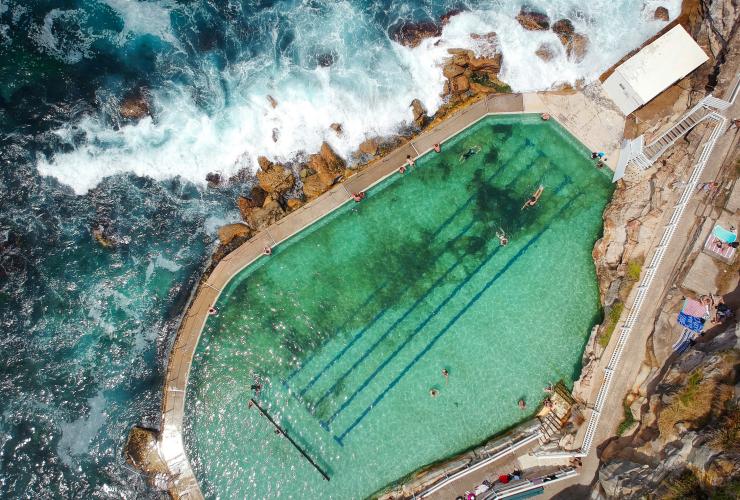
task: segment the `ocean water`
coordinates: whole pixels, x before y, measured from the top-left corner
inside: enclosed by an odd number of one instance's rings
[[[367,136],[392,132],[410,118],[409,101],[418,97],[433,112],[442,84],[440,62],[450,46],[474,46],[468,34],[497,31],[505,61],[501,76],[517,90],[545,88],[556,82],[591,78],[664,25],[651,19],[656,4],[666,5],[672,17],[677,15],[680,1],[595,0],[585,5],[574,0],[527,2],[546,10],[553,20],[566,15],[593,43],[586,60],[575,65],[562,53],[546,64],[532,54],[541,41],[555,41],[551,33],[525,33],[513,19],[521,1],[269,1],[0,0],[0,398],[0,495],[6,497],[135,497],[154,494],[122,464],[121,447],[132,424],[157,425],[163,365],[177,318],[214,245],[215,228],[238,218],[234,198],[251,187],[248,179],[220,189],[205,189],[204,176],[213,170],[227,175],[252,166],[258,153],[285,160],[302,151],[314,151],[323,139],[344,154]],[[387,33],[402,20],[426,22],[460,6],[468,10],[446,25],[441,39],[429,39],[413,50],[391,42]],[[135,123],[121,119],[118,110],[124,97],[142,91],[149,95],[153,116]],[[105,250],[91,234],[99,226],[116,246]],[[327,125],[342,122],[346,134],[338,138]],[[268,93],[280,103],[273,109],[266,100]]]
[[[441,154],[429,153],[407,174],[397,174],[369,191],[361,204],[349,203],[240,273],[224,290],[218,301],[219,316],[209,318],[195,357],[189,384],[186,417],[186,446],[207,497],[363,498],[417,469],[474,446],[531,416],[545,396],[542,388],[561,379],[568,385],[578,376],[582,351],[590,329],[600,316],[599,297],[591,251],[601,231],[603,210],[613,189],[606,172],[595,169],[589,152],[554,122],[543,123],[536,114],[488,118],[444,144]],[[331,478],[328,483],[257,410],[248,406],[253,397]],[[540,184],[545,189],[537,206],[522,211],[522,204]],[[503,228],[510,241],[503,247],[495,234]],[[529,404],[528,412],[517,407],[520,398]],[[479,152],[466,160],[461,156],[470,149]],[[251,388],[258,380],[262,387],[258,394]]]

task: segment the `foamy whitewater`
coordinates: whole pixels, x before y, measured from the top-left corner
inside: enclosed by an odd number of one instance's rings
[[[95,186],[105,177],[125,171],[162,180],[177,175],[201,185],[210,171],[229,175],[245,167],[254,169],[258,154],[286,162],[301,152],[315,152],[324,140],[345,157],[367,137],[391,134],[411,119],[410,102],[418,97],[431,113],[439,107],[444,80],[441,70],[448,48],[461,47],[479,50],[469,34],[496,31],[504,61],[500,77],[516,91],[543,90],[557,84],[592,80],[626,53],[659,30],[666,23],[652,19],[655,7],[666,6],[672,19],[679,13],[680,1],[594,0],[585,4],[576,0],[535,1],[528,4],[547,13],[551,20],[570,18],[578,32],[588,35],[590,43],[587,55],[580,64],[569,60],[553,31],[528,32],[514,19],[521,6],[521,1],[472,2],[470,11],[454,16],[439,38],[425,39],[418,48],[407,48],[389,40],[386,27],[399,18],[415,18],[419,9],[406,4],[390,3],[383,12],[387,21],[379,24],[372,5],[345,1],[321,3],[290,3],[256,12],[250,22],[260,25],[247,44],[241,39],[219,43],[231,52],[224,57],[213,50],[195,58],[187,38],[179,35],[181,18],[192,15],[188,8],[167,1],[135,3],[124,0],[105,0],[124,24],[120,33],[87,33],[81,26],[75,38],[57,36],[52,28],[54,19],[85,14],[56,11],[48,14],[36,38],[48,51],[68,63],[82,60],[98,38],[106,36],[124,51],[146,39],[156,38],[162,54],[153,66],[165,76],[155,85],[149,85],[155,116],[118,128],[111,125],[111,104],[54,130],[64,148],[38,157],[39,172],[55,177],[81,195]],[[544,63],[534,52],[545,41],[557,50],[555,59]],[[335,62],[327,68],[316,64],[317,55],[330,54]],[[328,126],[335,121],[341,123],[344,133],[339,138]],[[272,95],[279,104],[274,110],[265,96]],[[440,13],[421,13],[437,19]],[[277,129],[277,142],[273,141],[273,129]]]

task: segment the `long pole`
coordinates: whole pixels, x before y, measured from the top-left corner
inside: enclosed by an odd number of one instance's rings
[[[289,441],[303,456],[324,478],[325,480],[330,481],[329,477],[314,461],[274,420],[259,404],[254,398],[250,398],[251,402],[253,403],[263,416],[267,418],[270,422],[282,435],[286,437]]]

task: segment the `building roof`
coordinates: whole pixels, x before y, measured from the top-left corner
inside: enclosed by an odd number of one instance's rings
[[[614,73],[607,78],[603,85],[609,95],[626,115],[648,102],[668,87],[688,74],[709,58],[680,24],[676,26],[648,45],[615,69]]]

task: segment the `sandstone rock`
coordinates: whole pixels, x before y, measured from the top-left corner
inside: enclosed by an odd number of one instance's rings
[[[660,7],[657,7],[654,13],[654,19],[663,21],[668,22],[669,20],[669,12],[667,8],[662,6],[658,6]]]
[[[218,229],[218,237],[222,245],[229,245],[234,240],[238,238],[241,239],[247,239],[252,235],[252,230],[246,225],[242,223],[236,223],[223,226]]]
[[[269,159],[264,156],[258,156],[257,161],[259,166],[262,171],[267,171],[271,168],[273,164]]]
[[[166,464],[162,459],[158,451],[157,439],[157,435],[156,431],[136,426],[130,432],[124,448],[124,454],[127,462],[143,471],[148,475],[161,474],[168,474],[169,472]]]
[[[456,94],[465,92],[469,90],[470,86],[468,78],[464,76],[460,75],[451,80],[450,87],[451,91]]]
[[[295,179],[291,171],[279,164],[274,164],[268,160],[267,163],[260,162],[260,169],[256,174],[261,188],[269,194],[279,196],[293,187],[295,183]]]
[[[345,167],[345,163],[331,148],[325,141],[321,147],[320,152],[309,156],[307,165],[312,171],[316,172],[325,188],[334,184],[341,175]]]
[[[272,108],[276,108],[278,104],[277,100],[273,97],[271,95],[267,95],[266,97],[272,107]]]
[[[556,34],[561,38],[566,37],[566,42],[569,37],[575,33],[575,29],[572,23],[569,19],[561,19],[552,24],[552,31]]]
[[[426,124],[427,118],[427,111],[426,109],[419,99],[414,99],[411,104],[413,115],[413,120],[416,125],[421,128]]]
[[[584,59],[589,47],[589,41],[587,36],[578,33],[574,33],[569,43],[566,48],[566,53],[570,59],[576,62],[580,62]]]
[[[342,126],[340,123],[334,122],[336,123],[332,123],[330,126],[331,129],[334,130],[337,135],[342,135],[343,131]]]
[[[403,20],[396,23],[389,28],[389,37],[393,40],[402,45],[413,48],[419,45],[425,38],[435,37],[441,35],[441,27],[435,23],[430,21],[424,22],[414,22]]]
[[[497,54],[491,58],[485,57],[471,59],[468,66],[472,71],[477,71],[485,69],[497,73],[500,69],[502,62],[502,54]]]
[[[287,200],[287,206],[290,211],[292,211],[302,206],[303,202],[299,199],[295,198],[292,198]]]
[[[240,196],[237,200],[237,204],[243,219],[243,220],[247,221],[249,212],[254,208],[263,206],[264,203],[267,197],[267,192],[259,186],[255,186],[251,191],[249,197]]]
[[[145,94],[138,90],[136,93],[128,96],[121,102],[119,110],[120,115],[124,118],[132,120],[138,120],[150,115],[150,109]]]
[[[459,75],[463,75],[465,68],[452,63],[449,63],[444,66],[443,70],[443,74],[445,78],[450,79],[454,78]]]
[[[250,227],[255,230],[260,230],[274,223],[284,216],[285,212],[278,202],[271,198],[267,198],[263,207],[257,207],[249,211],[247,221]]]
[[[516,18],[517,20],[524,29],[533,31],[538,30],[548,30],[550,25],[548,16],[546,14],[533,10],[528,7],[523,6]]]
[[[377,155],[379,151],[379,144],[377,138],[369,138],[361,143],[359,146],[359,151],[363,153],[368,155],[373,156]]]
[[[552,60],[555,56],[555,52],[551,44],[543,43],[538,48],[535,53],[539,58],[546,62]]]
[[[303,191],[308,199],[312,199],[317,197],[325,191],[329,187],[325,185],[317,174],[313,174],[306,177],[303,181]]]

